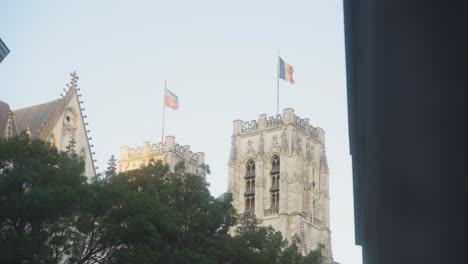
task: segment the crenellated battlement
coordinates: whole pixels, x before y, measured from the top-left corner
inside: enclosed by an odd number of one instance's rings
[[[200,174],[204,177],[204,160],[205,154],[202,152],[192,152],[189,145],[181,145],[175,142],[175,136],[166,136],[165,141],[151,144],[148,142],[144,142],[142,146],[132,148],[125,146],[121,148],[121,155],[118,168],[119,172],[124,172],[130,170],[139,168],[143,165],[148,165],[151,160],[163,160],[164,163],[168,164],[172,170],[176,164],[181,161],[186,161],[186,168],[188,172]]]
[[[188,150],[188,158],[186,161],[191,163],[195,165],[199,165],[199,155],[204,153],[198,152],[200,153],[195,153],[191,151],[189,146],[183,146],[177,143],[174,145],[167,148],[165,147],[165,143],[161,142],[148,145],[146,141],[143,146],[136,147],[132,148],[127,147],[123,147],[121,155],[122,157],[126,156],[130,159],[137,159],[157,154],[163,154],[168,151],[173,153],[177,156],[184,159]]]
[[[151,144],[150,149],[150,154],[160,154],[164,152],[164,145],[161,141],[160,143]]]
[[[234,128],[233,135],[242,135],[273,128],[281,127],[285,125],[291,125],[295,127],[306,135],[322,145],[326,145],[325,144],[324,130],[318,127],[315,127],[309,124],[309,118],[302,118],[294,114],[294,109],[288,108],[283,110],[283,115],[278,114],[274,116],[269,116],[268,118],[266,114],[261,114],[257,120],[246,121],[238,120],[234,120]]]

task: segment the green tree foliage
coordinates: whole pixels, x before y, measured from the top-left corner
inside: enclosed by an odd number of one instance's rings
[[[323,259],[322,255],[322,251],[324,247],[324,245],[323,244],[319,244],[319,247],[315,250],[311,251],[307,256],[303,257],[301,264],[322,264]]]
[[[232,205],[232,198],[229,192],[216,198],[210,195],[207,183],[200,176],[186,173],[183,163],[178,164],[173,172],[159,161],[142,168],[103,179],[98,177],[88,183],[82,175],[83,163],[74,155],[70,156],[57,150],[45,142],[16,138],[0,142],[0,217],[1,231],[0,263],[77,263],[81,264],[104,263],[114,264],[151,263],[207,263],[259,263],[280,264],[284,263],[311,264],[320,263],[320,250],[303,257],[299,252],[299,241],[297,237],[289,242],[270,227],[259,227],[253,218],[241,218],[234,237],[230,232],[238,222],[238,217]]]
[[[81,196],[86,179],[82,174],[85,165],[75,155],[69,156],[65,153],[60,153],[53,147],[43,141],[35,140],[31,142],[25,137],[19,137],[6,140],[0,138],[0,256],[0,263],[56,263],[69,248],[68,231]]]
[[[230,263],[235,264],[239,263],[292,264],[321,264],[321,253],[320,249],[311,252],[306,256],[302,256],[299,249],[300,241],[299,237],[295,236],[289,241],[283,239],[281,233],[275,230],[271,227],[264,227],[258,226],[254,218],[245,218],[240,221],[236,231],[236,236],[231,238],[230,245],[227,250],[220,263]]]

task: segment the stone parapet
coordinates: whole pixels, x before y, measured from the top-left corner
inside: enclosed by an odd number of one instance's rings
[[[311,138],[315,141],[319,143],[324,146],[325,144],[325,134],[324,130],[318,127],[315,127],[309,124],[310,120],[307,118],[302,118],[296,115],[294,109],[288,108],[283,110],[283,115],[278,114],[274,116],[269,116],[269,117],[265,114],[261,114],[257,120],[246,121],[238,120],[233,120],[233,135],[243,135],[267,129],[281,127],[284,125],[291,125],[297,128],[298,130],[303,132],[306,136]]]
[[[200,165],[204,164],[204,152],[199,152],[195,153],[190,150],[190,146],[188,145],[183,146],[179,144],[175,143],[175,137],[171,136],[167,136],[165,142],[162,142],[151,144],[148,142],[144,142],[143,146],[136,147],[132,148],[125,146],[121,148],[121,160],[128,159],[137,159],[145,157],[150,157],[156,154],[162,154],[168,152],[172,152],[177,156],[192,164],[196,165]]]
[[[181,145],[175,142],[175,136],[166,136],[165,141],[157,143],[144,142],[142,146],[134,147],[133,148],[126,146],[121,147],[121,153],[119,163],[119,172],[122,172],[138,168],[142,165],[147,165],[150,160],[162,160],[172,168],[179,162],[182,161],[186,162],[186,168],[188,172],[201,174],[204,177],[205,154],[202,152],[192,152],[189,145]]]

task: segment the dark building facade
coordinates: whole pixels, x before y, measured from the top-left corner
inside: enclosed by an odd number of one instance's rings
[[[361,245],[364,264],[409,263],[468,263],[466,246],[467,204],[468,153],[467,104],[468,76],[466,72],[467,52],[466,16],[463,7],[443,1],[417,1],[385,0],[377,1],[355,0],[344,0],[344,10],[350,147],[353,169],[356,244]]]
[[[3,41],[0,38],[0,63],[2,62],[4,58],[8,55],[10,51]]]

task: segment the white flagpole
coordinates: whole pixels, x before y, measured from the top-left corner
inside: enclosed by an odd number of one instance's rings
[[[279,115],[279,84],[280,68],[280,63],[279,50],[278,48],[277,64],[277,69],[278,67],[277,72],[277,112]]]
[[[165,117],[165,100],[167,85],[167,80],[165,80],[164,90],[163,101],[163,110],[162,127],[162,138],[161,143],[165,144],[164,143],[164,133]]]

